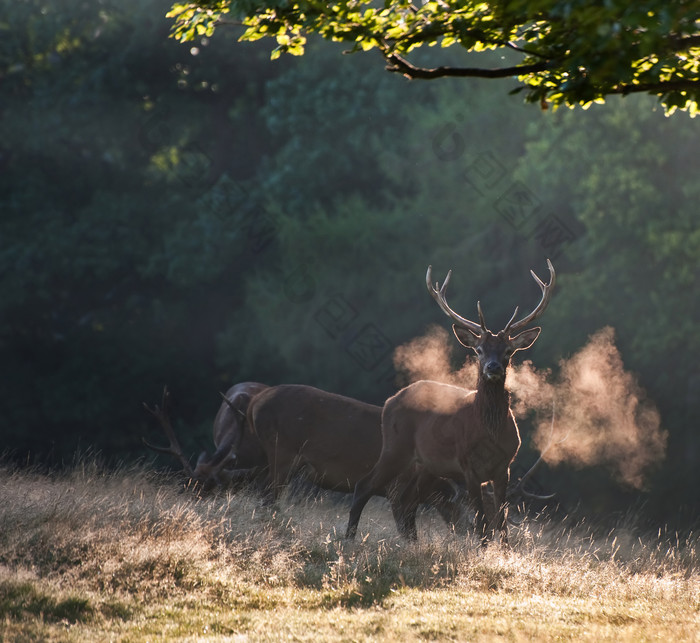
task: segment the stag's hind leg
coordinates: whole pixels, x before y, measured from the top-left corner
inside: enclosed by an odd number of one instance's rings
[[[416,517],[418,508],[421,502],[432,504],[451,528],[459,528],[459,519],[463,517],[463,512],[458,506],[456,499],[457,493],[449,482],[432,474],[420,465],[415,465],[404,472],[400,477],[397,485],[390,497],[392,504],[392,510],[399,533],[408,540],[417,541],[417,534]]]
[[[392,485],[392,488],[387,490],[387,495],[390,501],[393,516],[400,535],[410,541],[417,541],[417,533],[416,518],[420,496],[420,481],[412,474],[415,473],[408,468],[399,478],[396,484]]]
[[[401,502],[392,502],[391,507],[397,529],[400,535],[410,541],[417,542],[417,530],[416,519],[418,503],[405,504]]]
[[[359,480],[355,487],[345,538],[354,539],[362,511],[372,496],[382,494],[389,486],[407,467],[405,458],[400,455],[387,454],[383,451],[379,460],[369,474]]]
[[[467,496],[466,489],[454,481],[450,481],[446,479],[433,477],[427,481],[429,485],[420,490],[421,501],[428,503],[435,508],[450,530],[457,534],[466,536],[471,525],[470,512],[467,511]]]

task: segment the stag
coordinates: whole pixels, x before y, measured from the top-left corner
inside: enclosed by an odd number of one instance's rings
[[[295,472],[306,469],[314,483],[325,489],[351,493],[359,479],[371,471],[379,456],[382,447],[380,407],[304,385],[280,385],[266,390],[254,398],[248,409],[248,419],[266,454],[269,465],[269,498],[275,501]],[[388,496],[399,532],[407,535],[420,503],[432,503],[448,524],[461,527],[464,519],[461,503],[456,500],[459,495],[454,484],[421,470],[412,468],[404,475],[377,490],[377,494]]]
[[[520,446],[520,436],[509,402],[509,394],[505,388],[506,371],[515,352],[532,347],[541,332],[540,327],[525,329],[543,313],[549,302],[555,281],[555,272],[551,262],[547,260],[551,280],[546,284],[531,270],[532,275],[542,292],[541,300],[531,313],[516,322],[518,307],[502,331],[494,333],[487,329],[480,303],[476,303],[480,320],[478,324],[459,315],[451,309],[446,300],[446,290],[451,274],[450,270],[441,288],[432,284],[431,267],[427,269],[426,282],[429,291],[443,312],[453,320],[453,330],[459,342],[476,353],[479,365],[477,388],[473,391],[433,381],[419,381],[404,388],[386,401],[382,414],[382,452],[372,471],[358,482],[355,488],[346,535],[350,539],[355,537],[362,510],[371,497],[418,462],[428,471],[437,476],[463,479],[466,485],[469,502],[476,513],[477,526],[484,544],[499,529],[503,545],[507,545],[507,513],[506,500],[511,464]],[[482,487],[490,482],[493,488],[493,509],[485,511]],[[417,537],[414,524],[406,529],[412,539]]]
[[[213,424],[213,439],[216,450],[213,454],[203,451],[198,458],[196,466],[193,470],[188,458],[184,455],[169,418],[168,410],[169,394],[166,388],[160,407],[156,406],[152,409],[145,405],[146,409],[155,417],[169,441],[169,446],[165,447],[156,446],[143,439],[146,446],[160,453],[173,456],[180,462],[186,475],[204,490],[210,490],[216,487],[225,487],[254,478],[267,466],[266,455],[256,436],[251,432],[247,420],[247,409],[254,397],[270,387],[256,382],[243,382],[233,386],[222,396],[223,400]]]

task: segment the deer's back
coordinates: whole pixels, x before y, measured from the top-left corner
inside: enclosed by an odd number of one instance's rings
[[[304,385],[281,385],[264,391],[255,398],[250,409],[255,432],[269,454],[275,452],[290,457],[295,455],[314,470],[316,476],[324,486],[351,490],[359,478],[368,473],[378,458],[381,447],[381,407],[373,405]]]

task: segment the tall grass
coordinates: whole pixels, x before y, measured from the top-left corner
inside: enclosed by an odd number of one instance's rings
[[[456,536],[430,511],[419,516],[419,544],[409,544],[399,538],[385,500],[375,499],[366,508],[356,544],[343,539],[349,504],[329,495],[281,501],[276,508],[264,507],[251,492],[200,498],[175,477],[154,474],[141,466],[108,471],[93,460],[83,460],[67,472],[52,474],[0,465],[0,636],[5,640],[269,640],[405,640],[699,640],[700,588],[696,534],[643,533],[630,514],[604,530],[580,521],[533,518],[511,529],[511,550],[494,546],[480,551],[473,539]]]

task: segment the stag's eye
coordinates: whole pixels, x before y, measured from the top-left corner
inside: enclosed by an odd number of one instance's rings
[[[484,352],[483,347],[481,346],[477,346],[475,349],[475,351],[478,356],[482,356]]]

